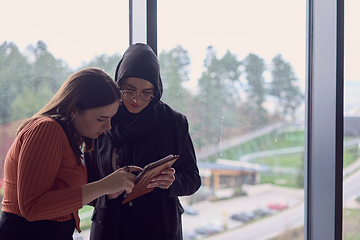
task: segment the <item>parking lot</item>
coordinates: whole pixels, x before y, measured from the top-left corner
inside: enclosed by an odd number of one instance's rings
[[[249,215],[253,215],[254,211],[262,209],[263,210],[268,209],[268,206],[272,207],[271,214],[276,214],[282,210],[283,207],[288,208],[297,205],[303,201],[303,190],[289,189],[272,186],[268,186],[260,190],[249,191],[249,195],[214,202],[206,201],[192,205],[192,207],[197,213],[196,215],[192,214],[183,214],[183,223],[184,239],[200,239],[208,235],[213,231],[220,231],[224,228],[229,229],[237,228],[246,223],[246,222],[233,219],[230,216],[246,213]],[[253,216],[254,220],[261,218],[258,216]]]

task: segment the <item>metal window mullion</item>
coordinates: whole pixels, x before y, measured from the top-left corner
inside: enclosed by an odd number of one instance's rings
[[[146,30],[147,30],[147,16],[146,1],[148,0],[129,0],[129,45],[130,45],[134,43],[147,43],[147,39],[146,38],[147,34]]]
[[[149,45],[154,51],[157,55],[157,0],[129,0],[129,45],[136,43],[145,43]]]
[[[307,34],[306,105],[306,113],[305,172],[305,238],[309,240],[341,239],[342,231],[342,175],[343,169],[342,165],[343,155],[343,42],[344,34],[343,23],[344,19],[343,0],[307,0]]]
[[[157,0],[147,0],[147,44],[152,48],[156,55],[157,53]]]

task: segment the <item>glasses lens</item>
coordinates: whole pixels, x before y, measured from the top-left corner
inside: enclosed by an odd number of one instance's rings
[[[136,92],[131,90],[121,90],[122,94],[125,98],[130,99],[134,98],[136,96]],[[149,101],[154,97],[151,94],[147,93],[143,93],[139,94],[141,100],[145,101]]]
[[[126,98],[131,98],[135,97],[136,93],[134,91],[128,90],[123,90],[121,91],[123,96]]]
[[[152,95],[147,93],[143,93],[140,95],[142,100],[146,101],[150,101],[152,97]]]

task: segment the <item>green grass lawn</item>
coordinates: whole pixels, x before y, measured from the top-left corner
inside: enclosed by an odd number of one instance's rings
[[[264,151],[277,149],[299,147],[304,147],[304,131],[295,130],[297,131],[275,131],[269,134],[258,137],[235,147],[229,149],[222,152],[221,158],[237,161],[242,156],[250,153],[254,153],[260,151]],[[298,172],[294,174],[276,173],[273,172],[269,173],[261,173],[261,183],[270,183],[283,186],[299,188],[303,188],[303,175],[304,157],[303,152],[297,153],[285,154],[262,158],[253,159],[251,162],[270,167],[284,167],[293,169]],[[359,150],[357,145],[352,147],[344,149],[343,156],[343,164],[345,168],[354,162],[359,158]],[[220,157],[216,155],[209,158],[208,161],[215,161]],[[345,137],[346,141],[350,139]]]
[[[90,228],[91,224],[91,219],[92,213],[94,208],[91,206],[86,205],[81,209],[79,210],[79,214],[81,219],[80,224],[80,226],[81,230],[85,230]]]

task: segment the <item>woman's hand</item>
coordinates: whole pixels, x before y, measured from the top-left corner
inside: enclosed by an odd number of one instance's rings
[[[116,196],[116,197],[125,191],[129,194],[131,192],[135,184],[136,175],[135,175],[131,172],[140,171],[142,170],[142,168],[135,166],[126,166],[128,167],[120,168],[118,169],[111,174],[105,177],[101,180],[103,182],[103,186],[106,194],[113,197]]]
[[[163,170],[159,176],[153,177],[147,187],[148,188],[158,187],[162,189],[167,189],[171,186],[175,179],[174,173],[175,175],[175,169],[173,168],[169,168],[164,170]]]
[[[130,166],[125,168],[121,168],[115,171],[111,174],[97,181],[86,184],[81,186],[82,196],[82,204],[84,205],[103,195],[109,195],[113,197],[118,195],[125,191],[130,194],[135,184],[136,176],[130,172],[142,171],[142,168],[135,166]]]
[[[127,167],[120,168],[115,171],[111,174],[109,176],[114,174],[115,175],[120,175],[116,177],[118,177],[121,179],[124,184],[124,189],[119,189],[121,190],[111,193],[107,193],[108,198],[111,199],[117,198],[117,197],[125,191],[126,191],[127,194],[131,192],[135,184],[135,181],[136,175],[132,174],[132,172],[141,172],[142,170],[142,168],[135,166],[125,166]]]

